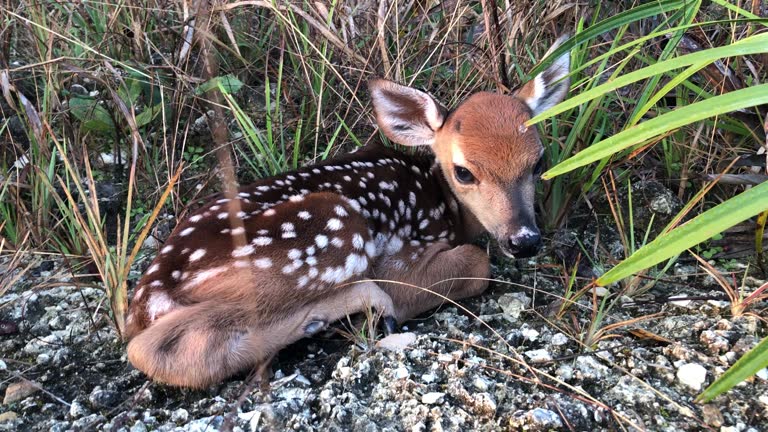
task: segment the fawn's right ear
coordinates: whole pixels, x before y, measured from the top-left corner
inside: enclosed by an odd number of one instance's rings
[[[514,95],[523,100],[530,108],[534,116],[550,108],[563,100],[569,89],[570,83],[568,76],[570,69],[570,52],[566,52],[559,57],[546,69],[537,75],[530,81],[524,84]],[[564,35],[557,39],[557,40],[544,56],[546,58],[558,47],[570,37],[568,35]]]
[[[397,143],[408,146],[433,145],[435,138],[435,133],[443,124],[447,111],[427,93],[383,79],[370,80],[368,85],[374,107],[375,116],[378,124],[388,138]]]

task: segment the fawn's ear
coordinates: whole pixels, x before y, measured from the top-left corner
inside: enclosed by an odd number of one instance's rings
[[[427,93],[383,79],[370,80],[368,85],[374,107],[375,116],[378,124],[388,138],[397,143],[408,146],[433,145],[435,138],[435,133],[443,124],[447,111]]]
[[[570,81],[567,77],[570,67],[570,52],[567,52],[558,58],[546,69],[534,77],[534,79],[523,85],[514,95],[523,100],[529,107],[535,116],[557,104],[565,97],[570,86]],[[570,36],[563,34],[547,52],[544,57],[548,56]]]

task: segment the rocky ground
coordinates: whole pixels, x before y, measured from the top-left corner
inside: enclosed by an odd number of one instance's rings
[[[405,430],[610,430],[614,429],[760,431],[768,424],[768,375],[765,371],[708,405],[693,404],[693,398],[766,333],[763,323],[754,317],[730,318],[728,303],[718,300],[630,303],[613,312],[609,323],[660,312],[656,318],[611,332],[618,336],[600,341],[594,350],[583,348],[572,336],[574,326],[588,326],[587,315],[571,314],[574,325],[547,323],[548,294],[562,291],[561,283],[541,273],[513,272],[510,282],[496,282],[485,296],[465,302],[466,311],[451,305],[403,327],[404,335],[376,344],[360,332],[353,336],[341,327],[322,338],[305,341],[285,351],[275,363],[271,389],[266,394],[257,388],[246,393],[238,408],[237,403],[246,388],[246,375],[205,391],[180,390],[150,383],[127,363],[123,347],[103,313],[104,297],[99,289],[68,285],[59,263],[45,262],[0,299],[4,335],[0,341],[5,399],[0,427],[5,430],[104,430],[108,431],[325,430],[352,431]],[[690,297],[719,298],[723,295],[710,280],[692,281],[675,292]],[[640,328],[659,337],[649,338],[627,332]],[[525,270],[529,263],[517,263]]]

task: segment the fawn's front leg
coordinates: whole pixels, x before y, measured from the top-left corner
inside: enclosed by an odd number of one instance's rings
[[[479,295],[487,288],[490,274],[489,258],[483,250],[474,245],[466,244],[453,247],[444,242],[436,242],[422,249],[420,245],[407,245],[399,253],[380,260],[375,267],[373,277],[379,280],[378,284],[392,299],[395,309],[395,317],[398,322],[403,322],[447,302],[446,298],[454,301]],[[388,279],[394,282],[381,282]]]

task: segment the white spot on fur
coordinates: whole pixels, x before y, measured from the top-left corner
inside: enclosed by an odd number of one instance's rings
[[[297,215],[300,219],[307,220],[311,219],[312,215],[307,211],[299,211]]]
[[[268,209],[262,214],[265,216],[272,216],[276,214],[276,211],[273,209]]]
[[[241,235],[245,233],[245,229],[242,227],[236,227],[231,230],[231,235],[234,236]]]
[[[344,217],[348,216],[348,213],[342,206],[338,205],[336,207],[335,205],[334,212],[340,217]]]
[[[162,291],[157,291],[152,293],[147,305],[147,311],[150,320],[154,320],[160,316],[168,312],[174,308],[176,304],[168,295],[168,294]]]
[[[177,281],[180,280],[181,276],[181,272],[177,270],[176,270],[171,273],[172,278]]]
[[[271,259],[267,257],[262,257],[264,258],[259,258],[254,260],[253,263],[255,267],[262,269],[267,269],[271,267],[272,265],[272,261]]]
[[[316,251],[315,246],[310,246],[305,249],[305,253],[309,256],[310,256],[314,255]]]
[[[355,249],[360,249],[364,248],[365,244],[364,238],[363,238],[361,234],[357,233],[355,233],[352,237],[352,244]]]
[[[289,197],[289,201],[294,202],[300,202],[304,200],[304,196],[302,195],[294,195]]]
[[[204,249],[197,249],[190,255],[189,260],[191,262],[197,261],[201,258],[206,254],[206,250]]]
[[[397,236],[393,236],[387,244],[386,247],[385,252],[387,255],[391,255],[395,254],[401,250],[403,246],[403,242],[401,238]]]
[[[159,264],[154,264],[147,270],[146,274],[148,275],[154,273],[159,270],[160,267]]]
[[[324,235],[320,234],[315,237],[315,242],[318,247],[322,249],[326,247],[328,244],[328,237]]]
[[[189,289],[193,287],[197,286],[209,279],[213,278],[224,272],[228,269],[226,266],[221,266],[219,267],[211,268],[195,273],[192,277],[187,284],[184,285],[183,289]]]
[[[254,252],[254,247],[250,245],[244,245],[233,250],[232,255],[232,257],[237,258],[241,257],[246,256]]]
[[[180,232],[179,235],[183,237],[184,236],[186,236],[192,233],[195,229],[194,227],[188,227]]]
[[[195,223],[201,220],[202,219],[202,215],[194,215],[189,218],[189,221]]]
[[[252,239],[251,243],[256,246],[266,246],[271,244],[272,242],[272,237],[261,236],[260,237],[256,237]]]
[[[302,255],[302,254],[301,250],[293,248],[288,251],[287,256],[289,259],[294,260],[299,259]]]
[[[159,280],[155,280],[149,285],[152,287],[158,288],[163,286],[163,283]]]
[[[162,254],[166,254],[172,251],[175,248],[171,245],[166,245],[166,246],[162,248],[161,252]]]
[[[343,224],[339,219],[335,218],[330,218],[327,223],[326,228],[333,231],[337,231],[343,228]]]
[[[218,220],[219,219],[223,219],[222,220],[227,218],[229,214],[226,212],[222,212],[217,215]]]
[[[331,239],[331,244],[336,247],[339,248],[343,247],[344,243],[345,242],[341,239],[337,237],[333,237],[332,241]]]

